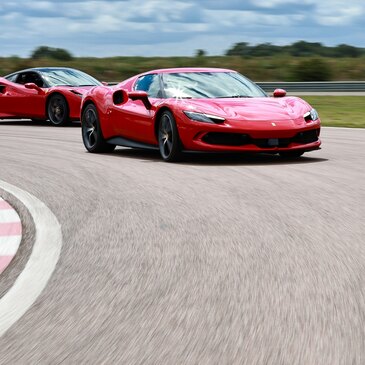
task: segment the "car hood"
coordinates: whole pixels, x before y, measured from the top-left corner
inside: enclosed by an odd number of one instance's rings
[[[260,98],[214,99],[194,99],[184,100],[181,106],[184,110],[200,112],[223,117],[227,119],[256,121],[281,120],[292,120],[301,117],[311,109],[310,105],[300,98],[294,97],[273,98],[271,97],[262,97]]]

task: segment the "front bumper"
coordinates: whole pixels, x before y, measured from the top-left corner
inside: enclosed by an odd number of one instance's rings
[[[254,152],[269,152],[274,153],[282,151],[299,150],[307,151],[319,149],[321,142],[319,138],[320,132],[320,120],[308,123],[303,120],[289,120],[277,122],[269,121],[241,122],[239,126],[237,122],[230,123],[229,120],[221,124],[212,124],[189,121],[185,121],[179,125],[179,135],[185,150],[196,151],[225,152],[237,152],[241,151]]]

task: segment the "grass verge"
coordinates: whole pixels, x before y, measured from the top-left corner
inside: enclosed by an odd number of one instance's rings
[[[318,111],[323,126],[344,127],[361,128],[365,128],[365,96],[329,96],[301,96],[301,98],[305,100]]]

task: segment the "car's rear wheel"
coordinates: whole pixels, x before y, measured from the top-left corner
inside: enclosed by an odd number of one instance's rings
[[[181,144],[174,116],[171,112],[166,110],[161,114],[159,122],[158,137],[159,147],[160,153],[162,157],[165,161],[170,162],[178,161],[181,157]]]
[[[55,126],[63,126],[69,123],[69,107],[65,97],[60,94],[53,94],[49,99],[47,105],[47,116],[51,123]]]
[[[87,150],[92,153],[101,153],[112,152],[116,146],[112,144],[108,144],[105,140],[103,136],[101,128],[97,110],[94,104],[88,104],[82,114],[81,122],[82,136],[84,145]]]
[[[300,157],[304,154],[305,151],[300,151],[300,150],[298,151],[283,151],[278,154],[283,158],[290,159],[296,159]]]

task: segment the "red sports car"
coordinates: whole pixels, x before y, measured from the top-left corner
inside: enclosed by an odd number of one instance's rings
[[[280,89],[274,91],[273,97],[268,97],[264,91],[254,83],[238,73],[228,69],[194,68],[177,68],[151,71],[133,77],[112,88],[101,86],[93,88],[83,96],[81,115],[82,134],[84,145],[89,152],[110,152],[118,145],[136,148],[146,148],[159,149],[162,157],[166,161],[177,161],[183,151],[222,152],[254,152],[277,153],[286,157],[300,157],[304,152],[319,149],[320,120],[316,111],[305,101],[296,97],[285,97],[285,91]]]
[[[0,79],[0,119],[17,118],[23,118],[37,120],[49,120],[54,125],[59,126],[64,125],[73,120],[80,120],[80,107],[82,96],[87,90],[94,86],[98,86],[102,85],[101,83],[89,75],[81,71],[69,68],[49,67],[43,67],[24,70],[13,73]]]

